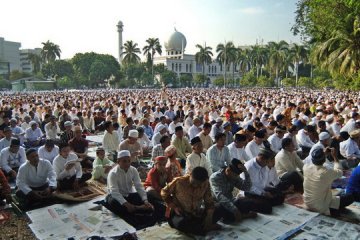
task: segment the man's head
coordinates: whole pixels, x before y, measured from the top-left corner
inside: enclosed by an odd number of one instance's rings
[[[71,149],[69,145],[70,144],[64,143],[62,144],[60,144],[59,147],[59,153],[63,158],[67,158],[69,155],[71,151]]]
[[[354,130],[350,132],[350,138],[356,141],[358,141],[360,137],[360,130],[356,129],[358,130]]]
[[[104,123],[104,127],[107,132],[112,133],[113,129],[114,131],[113,123],[111,121],[107,121]]]
[[[32,148],[31,148],[26,151],[26,157],[28,161],[29,161],[31,165],[36,166],[38,165],[39,159],[38,153],[36,149]]]
[[[12,139],[10,145],[9,150],[11,151],[9,152],[16,153],[19,151],[20,147],[20,141],[17,139]]]
[[[104,159],[105,157],[105,151],[103,147],[98,147],[96,150],[96,156],[101,159]]]
[[[5,127],[3,131],[4,134],[6,139],[9,139],[7,140],[11,139],[12,135],[12,131],[10,127]]]
[[[31,121],[30,124],[30,128],[31,126],[32,130],[36,130],[38,126],[38,125],[35,121]]]
[[[319,148],[315,149],[311,154],[311,159],[314,165],[320,166],[323,165],[326,159],[326,156],[324,150],[325,149]]]
[[[184,135],[182,126],[177,126],[175,129],[175,134],[177,138],[182,138],[183,136]]]
[[[163,172],[162,173],[166,171],[166,169],[165,169],[167,161],[167,157],[163,156],[159,156],[155,158],[155,164],[154,164],[156,168],[159,172]]]
[[[325,132],[321,132],[319,135],[319,139],[321,142],[325,147],[330,145],[331,141],[331,137],[329,133]]]
[[[247,142],[247,136],[243,134],[235,134],[234,139],[234,141],[236,148],[242,148],[246,146]]]
[[[44,146],[47,151],[50,152],[52,151],[55,145],[53,140],[49,139],[46,139],[45,144]]]
[[[11,118],[10,122],[10,126],[13,128],[17,125],[17,119],[15,118]]]
[[[228,178],[233,179],[238,178],[240,174],[244,171],[245,168],[242,162],[239,160],[235,158],[233,158],[231,162],[227,168],[225,169],[225,173]]]
[[[158,129],[161,135],[165,135],[167,131],[167,129],[165,125],[162,124],[158,126]]]
[[[283,138],[285,133],[286,133],[286,127],[281,125],[279,125],[275,128],[275,132],[277,136],[281,139]]]
[[[231,131],[231,127],[230,122],[225,122],[223,125],[223,129],[226,131]]]
[[[137,140],[139,136],[139,134],[137,130],[130,130],[128,136],[128,140],[130,144],[134,144]]]
[[[290,152],[294,152],[296,150],[295,147],[295,146],[292,139],[290,138],[283,138],[282,141],[282,148],[287,151]]]
[[[72,125],[73,125],[71,121],[66,121],[64,124],[65,130],[67,131],[71,131],[72,127]]]
[[[192,171],[190,175],[190,182],[193,187],[198,187],[200,186],[207,181],[209,177],[206,169],[202,167],[195,167]]]
[[[192,139],[191,140],[191,144],[192,148],[195,153],[199,154],[203,152],[203,145],[201,141],[200,137],[197,136]]]
[[[218,133],[217,135],[216,133],[215,139],[216,145],[219,147],[224,147],[225,145],[226,139],[226,135],[223,133]]]
[[[82,138],[82,130],[80,126],[75,126],[74,129],[74,134],[75,138],[79,139]]]
[[[169,145],[165,150],[164,152],[165,156],[166,156],[171,159],[176,158],[177,150],[175,146],[171,145]]]
[[[223,122],[222,118],[217,118],[216,121],[216,126],[219,127],[221,126]]]
[[[271,149],[267,148],[260,148],[260,150],[257,157],[256,158],[257,163],[262,167],[263,167],[267,166],[270,161],[275,157],[275,154]]]
[[[119,152],[118,151],[117,160],[119,165],[121,169],[125,170],[126,171],[130,168],[131,162],[131,155],[129,151],[127,150],[123,150]]]
[[[198,118],[194,118],[193,123],[196,127],[200,127],[201,125],[201,120]]]
[[[255,143],[259,145],[262,144],[265,138],[265,132],[260,130],[255,132],[254,141],[257,142]]]
[[[163,149],[166,149],[169,145],[170,147],[171,140],[170,142],[170,137],[166,135],[162,136],[160,139],[160,143]]]
[[[203,127],[203,131],[205,135],[209,135],[211,131],[212,125],[211,124],[206,122],[207,123],[204,123]]]

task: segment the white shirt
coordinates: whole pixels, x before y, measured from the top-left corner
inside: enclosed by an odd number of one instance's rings
[[[304,163],[303,162],[300,158],[294,150],[294,152],[290,152],[283,149],[277,154],[276,153],[275,162],[275,167],[277,171],[278,176],[281,177],[286,173],[294,171],[297,171],[297,169],[302,170],[303,168]]]
[[[256,157],[260,151],[260,148],[264,148],[264,146],[262,142],[259,146],[255,141],[256,140],[253,140],[251,141],[246,145],[245,150],[245,151],[247,155],[250,159]]]
[[[76,178],[81,178],[82,176],[82,169],[80,163],[81,162],[76,162],[74,166],[69,170],[66,170],[65,167],[66,162],[76,160],[78,159],[77,155],[73,153],[70,153],[68,157],[66,159],[61,156],[60,154],[54,159],[53,163],[53,167],[55,171],[57,178],[57,180],[61,180],[66,178],[70,178],[75,175],[76,175]]]
[[[293,143],[296,150],[299,150],[300,148],[298,143],[296,139],[296,135],[294,136],[293,137],[290,133],[286,133],[284,136],[284,138],[291,138]]]
[[[335,162],[334,169],[329,169],[323,166],[318,166],[313,164],[305,165],[303,170],[304,174],[304,195],[304,202],[307,207],[311,210],[316,211],[320,213],[329,214],[330,212],[329,208],[339,209],[340,201],[339,197],[332,197],[331,185],[334,180],[341,177],[343,173],[338,162]]]
[[[0,141],[0,151],[5,148],[10,146],[11,142],[11,140],[14,138],[10,138],[10,140],[9,140],[4,137],[4,139],[3,137]]]
[[[346,158],[350,158],[353,157],[360,158],[360,152],[358,144],[352,139],[350,138],[348,138],[348,140],[341,142],[340,143],[340,154]]]
[[[182,123],[180,122],[176,123],[176,124],[173,122],[172,121],[169,125],[168,131],[169,129],[169,134],[174,134],[175,132],[175,128],[178,126],[182,126]]]
[[[54,126],[51,122],[50,122],[46,124],[44,128],[45,128],[46,138],[49,139],[56,140],[58,138],[57,134],[60,133],[60,129],[57,123],[56,122]]]
[[[341,131],[340,131],[341,129],[340,124],[336,123],[338,122],[333,122],[335,123],[332,123],[329,127],[335,136],[339,136]]]
[[[350,134],[351,131],[355,130],[355,120],[353,119],[351,119],[341,128],[340,132],[346,131],[347,132]]]
[[[232,159],[235,158],[242,161],[243,162],[248,162],[246,161],[250,160],[249,156],[246,154],[244,146],[243,148],[237,148],[234,141],[233,143],[232,143],[228,145],[228,146],[230,153]]]
[[[154,119],[155,118],[159,118],[165,115],[160,111],[159,112],[155,111],[153,114]]]
[[[110,133],[107,131],[105,131],[105,132],[102,143],[104,149],[107,153],[112,152],[114,152],[118,150],[118,147],[120,143],[119,138],[119,137],[115,131],[114,131],[111,133]]]
[[[16,184],[21,191],[25,194],[27,194],[32,191],[31,187],[40,187],[49,182],[49,187],[57,187],[56,175],[54,170],[50,162],[46,160],[40,159],[39,160],[37,167],[31,165],[29,161],[26,162],[20,166],[17,176],[16,180]]]
[[[190,174],[195,167],[204,167],[207,171],[209,177],[212,173],[211,165],[210,163],[206,158],[205,154],[201,153],[200,155],[196,153],[192,152],[187,158],[186,161],[186,165],[185,174]]]
[[[315,144],[310,138],[309,136],[304,133],[304,129],[301,129],[298,133],[296,138],[299,145],[302,146],[310,148]]]
[[[190,141],[200,133],[202,129],[194,125],[193,125],[189,128],[188,132],[189,136],[189,139]]]
[[[155,145],[160,144],[160,139],[166,134],[162,135],[161,136],[160,132],[158,132],[153,136],[152,141],[152,146],[157,146]]]
[[[278,153],[282,148],[282,138],[279,138],[276,134],[275,132],[274,134],[272,134],[268,139],[269,144],[270,142],[270,146],[271,150],[275,152],[276,153]]]
[[[216,119],[220,117],[217,111],[210,111],[209,114],[209,120],[212,121],[216,121]]]
[[[89,130],[90,131],[95,130],[94,124],[95,125],[93,117],[87,118],[89,117],[84,117],[83,120],[84,125],[85,129]]]
[[[59,153],[59,147],[55,145],[53,149],[50,151],[52,152],[48,152],[46,148],[44,147],[46,146],[41,146],[38,150],[38,154],[40,159],[45,159],[51,162],[52,163],[55,158]]]
[[[25,131],[30,127],[30,124],[26,122],[24,122],[21,124],[21,128]]]
[[[122,205],[127,202],[124,197],[127,197],[131,193],[137,192],[140,196],[143,201],[147,201],[147,196],[143,186],[140,179],[138,171],[134,167],[130,166],[126,172],[118,165],[113,168],[110,171],[107,178],[107,185],[108,193]]]
[[[137,141],[140,145],[143,148],[147,148],[151,147],[151,142],[146,134],[142,134],[144,135],[142,137],[137,139]]]
[[[25,138],[30,141],[35,141],[40,139],[43,135],[41,130],[38,126],[34,131],[30,126],[25,132]]]
[[[257,195],[261,195],[264,194],[265,190],[263,190],[267,187],[273,187],[277,185],[280,181],[276,173],[276,171],[274,167],[270,169],[266,166],[262,167],[257,163],[256,158],[253,158],[244,164],[250,176],[252,184],[250,191],[252,193]],[[246,179],[245,178],[244,174],[241,174],[241,178]]]
[[[1,159],[0,164],[1,162],[1,168],[7,173],[13,169],[21,166],[21,164],[25,163],[26,159],[25,151],[23,147],[20,146],[20,147],[17,153],[14,153],[10,152],[10,147],[5,147],[7,148],[2,149],[0,155]]]

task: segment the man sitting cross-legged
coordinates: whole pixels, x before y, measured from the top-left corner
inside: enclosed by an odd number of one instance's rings
[[[192,170],[191,174],[176,178],[161,191],[161,195],[170,211],[166,213],[168,220],[170,226],[186,233],[189,233],[201,235],[205,235],[207,231],[216,230],[222,228],[216,223],[224,216],[219,207],[216,207],[213,199],[211,195],[211,191],[208,177],[208,173],[206,169],[202,167],[196,167]],[[204,203],[205,208],[201,208],[202,203]]]
[[[26,153],[27,161],[20,166],[17,177],[16,182],[18,189],[16,193],[17,197],[24,199],[27,206],[31,206],[35,204],[44,203],[50,201],[52,197],[52,193],[56,190],[57,185],[55,172],[51,164],[48,160],[40,159],[36,149],[30,148]]]
[[[61,144],[59,147],[59,155],[54,159],[53,163],[53,167],[55,171],[57,177],[58,185],[59,190],[64,190],[71,189],[78,190],[85,182],[91,178],[91,173],[83,173],[82,168],[80,164],[80,161],[75,153],[72,153],[69,144]]]
[[[131,166],[131,153],[127,150],[121,150],[118,154],[118,163],[108,174],[107,182],[108,194],[106,198],[106,201],[110,209],[136,228],[141,228],[146,223],[144,215],[152,220],[154,220],[152,216],[154,209],[153,205],[148,202],[147,195],[140,179],[139,174],[135,167]]]
[[[234,197],[233,192],[234,188],[244,191],[249,191],[251,187],[251,180],[249,175],[245,167],[240,160],[236,159],[232,159],[231,164],[212,174],[210,178],[210,182],[213,195],[222,208],[224,212],[224,222],[229,222],[240,221],[245,218],[257,217],[257,215],[254,210],[258,209],[257,202],[245,197]],[[241,179],[239,175],[242,173],[244,173],[245,177],[245,180]]]

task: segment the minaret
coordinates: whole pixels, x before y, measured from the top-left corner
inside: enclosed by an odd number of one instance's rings
[[[123,21],[119,21],[117,25],[117,29],[119,37],[118,43],[119,45],[119,62],[121,65],[123,57],[122,55],[123,49],[122,51],[123,43],[122,34],[123,30],[123,26],[124,26],[122,22]]]

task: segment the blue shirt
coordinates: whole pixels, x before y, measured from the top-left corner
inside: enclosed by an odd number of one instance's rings
[[[346,188],[346,192],[347,194],[360,193],[360,165],[353,170],[353,171],[350,177],[348,184]]]
[[[149,140],[151,140],[153,136],[154,132],[153,134],[153,130],[149,125],[147,126],[142,125],[141,127],[145,128],[144,129],[144,133],[148,136]]]

